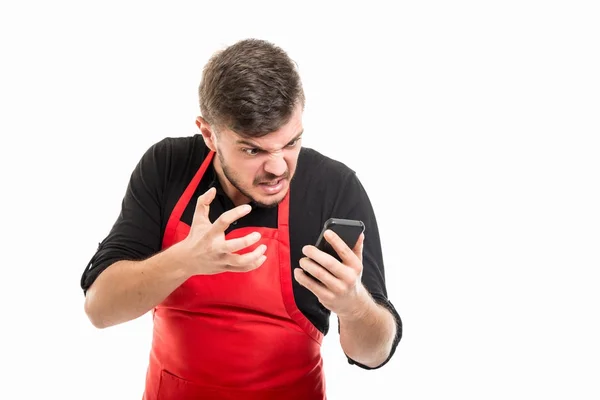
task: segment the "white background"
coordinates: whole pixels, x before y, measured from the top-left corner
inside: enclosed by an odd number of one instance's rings
[[[196,90],[203,65],[214,51],[245,37],[265,38],[283,47],[299,65],[307,96],[304,144],[347,163],[357,171],[371,197],[380,224],[390,296],[403,318],[406,330],[393,361],[378,371],[364,371],[347,364],[339,346],[335,318],[323,347],[330,398],[425,399],[600,399],[599,291],[600,241],[600,28],[600,15],[593,1],[520,1],[472,1],[366,2],[106,2],[3,2],[0,8],[0,95],[2,200],[2,259],[0,333],[0,397],[8,399],[54,398],[131,399],[141,398],[151,331],[148,316],[107,330],[95,330],[85,317],[79,279],[86,264],[118,215],[129,174],[145,150],[162,137],[195,134]]]

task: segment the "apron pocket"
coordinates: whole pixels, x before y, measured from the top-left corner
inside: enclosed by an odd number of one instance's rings
[[[320,381],[315,386],[315,382],[302,380],[295,384],[288,387],[254,391],[241,389],[209,387],[180,378],[165,370],[162,370],[158,392],[157,400],[266,400],[326,400],[324,382]]]
[[[161,370],[160,382],[157,396],[157,400],[173,400],[177,399],[186,400],[207,399],[211,399],[213,398],[204,396],[202,388],[189,381],[185,380],[174,375],[165,370]]]

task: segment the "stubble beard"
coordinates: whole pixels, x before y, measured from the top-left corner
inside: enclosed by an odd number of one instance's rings
[[[218,155],[221,166],[223,173],[229,182],[241,193],[246,197],[250,199],[257,206],[263,208],[273,208],[277,206],[283,199],[278,200],[271,203],[264,203],[258,200],[254,197],[241,185],[234,172],[230,170],[223,157],[221,152],[219,152]],[[273,180],[280,178],[285,179],[289,179],[289,170],[281,177],[275,176],[271,174],[254,180],[253,185],[257,185],[261,182]],[[291,184],[291,179],[288,183],[288,185]],[[288,188],[289,191],[289,185]]]

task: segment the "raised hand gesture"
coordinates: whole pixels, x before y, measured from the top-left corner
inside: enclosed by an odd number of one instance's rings
[[[238,206],[224,213],[212,224],[209,219],[210,204],[215,199],[216,189],[212,187],[198,198],[189,234],[179,245],[185,250],[186,258],[185,262],[192,270],[192,275],[210,275],[225,272],[246,272],[261,266],[266,259],[265,255],[266,245],[262,244],[256,247],[253,251],[242,254],[235,253],[257,243],[261,237],[260,233],[254,232],[242,237],[226,240],[225,235],[226,229],[235,221],[248,214],[251,210],[251,206],[247,204]]]

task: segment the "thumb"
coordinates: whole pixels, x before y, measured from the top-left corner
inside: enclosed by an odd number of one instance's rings
[[[359,237],[359,238],[356,244],[353,249],[354,254],[359,258],[362,263],[362,256],[364,240],[365,236],[363,232]]]
[[[209,211],[211,202],[214,200],[216,193],[216,188],[212,187],[204,193],[198,197],[192,221],[192,226],[193,226],[199,223],[206,222],[209,220]]]

